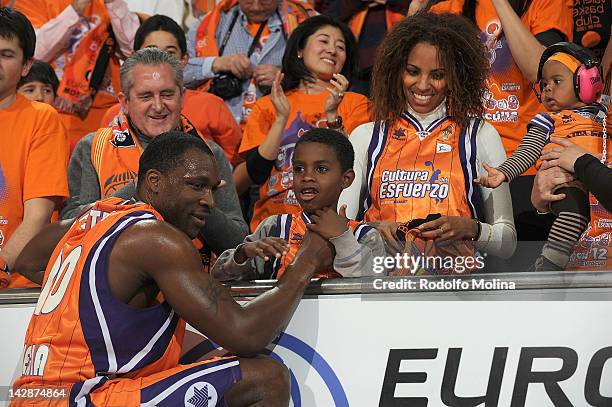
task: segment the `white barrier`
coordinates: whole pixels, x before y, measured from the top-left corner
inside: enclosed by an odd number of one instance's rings
[[[363,295],[324,295],[303,299],[285,333],[272,349],[273,355],[282,359],[290,368],[294,385],[292,390],[293,406],[304,406],[469,406],[488,406],[612,406],[612,349],[612,301],[612,288],[516,291]],[[3,345],[1,349],[0,385],[8,385],[15,370],[25,330],[33,307],[27,306],[5,306],[0,309],[0,319],[3,323]],[[189,358],[201,356],[211,349],[209,341],[192,337],[185,349]]]

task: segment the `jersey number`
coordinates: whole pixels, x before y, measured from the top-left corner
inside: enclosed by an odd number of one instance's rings
[[[42,290],[33,315],[47,314],[53,311],[61,302],[65,294],[74,271],[76,267],[82,252],[82,247],[78,246],[70,252],[66,259],[62,261],[63,253],[63,249],[59,254],[53,266]]]

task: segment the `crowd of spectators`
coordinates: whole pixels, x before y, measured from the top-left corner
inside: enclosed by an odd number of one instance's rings
[[[22,248],[46,223],[77,217],[95,201],[112,196],[128,199],[134,193],[139,158],[152,139],[167,131],[179,130],[205,140],[213,152],[223,186],[214,192],[215,204],[194,242],[201,254],[204,269],[210,271],[216,258],[232,262],[241,244],[274,235],[280,214],[328,219],[316,210],[305,212],[305,202],[315,202],[324,192],[316,185],[296,192],[295,145],[304,133],[325,127],[348,137],[354,153],[354,181],[338,190],[338,213],[374,228],[383,240],[387,255],[415,249],[425,252],[429,241],[442,253],[461,255],[488,253],[488,272],[578,269],[609,269],[607,249],[612,233],[612,202],[609,186],[610,127],[611,2],[592,7],[568,0],[371,0],[255,0],[189,1],[83,0],[0,0],[0,15],[14,9],[24,14],[34,27],[0,26],[0,121],[5,129],[0,139],[0,270],[10,271]],[[547,99],[563,81],[551,71],[553,58],[567,75],[574,100],[559,106]],[[594,67],[604,91],[588,100],[580,90],[580,70]],[[523,143],[538,136],[542,141],[531,161],[518,171],[505,159],[525,151]],[[14,272],[3,284],[14,288],[34,285]],[[561,125],[588,120],[581,134],[561,131]],[[591,258],[589,243],[605,247],[605,257]],[[575,135],[598,141],[591,146],[577,145]],[[492,183],[498,167],[506,182]],[[267,249],[273,257],[285,253],[276,246]],[[232,274],[232,278],[245,278],[251,271]],[[449,273],[454,270],[422,270]],[[556,146],[543,148],[551,140]]]

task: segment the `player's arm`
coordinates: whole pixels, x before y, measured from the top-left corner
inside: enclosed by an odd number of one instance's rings
[[[2,256],[11,271],[15,271],[14,266],[15,261],[19,254],[27,243],[39,232],[44,225],[50,222],[51,215],[58,201],[55,197],[42,197],[30,199],[24,202],[24,212],[23,219],[2,250]]]
[[[314,233],[308,232],[294,262],[287,270],[274,288],[243,306],[236,303],[227,290],[209,275],[201,272],[201,259],[190,240],[181,232],[169,224],[156,221],[147,221],[134,225],[125,231],[115,244],[111,262],[118,262],[130,270],[140,270],[155,281],[174,310],[191,325],[214,341],[230,351],[244,355],[252,354],[262,349],[273,340],[288,322],[314,272],[331,264],[333,256],[329,243]]]
[[[73,220],[65,220],[60,222],[47,225],[42,228],[25,246],[17,258],[11,271],[19,273],[35,283],[42,285],[45,270],[48,262],[55,248],[61,239],[71,226]]]

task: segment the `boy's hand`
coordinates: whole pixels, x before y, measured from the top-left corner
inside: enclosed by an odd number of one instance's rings
[[[496,168],[490,166],[486,163],[483,163],[483,167],[487,172],[489,176],[482,176],[478,179],[475,179],[474,182],[484,187],[491,188],[496,188],[502,184],[506,179],[505,174]]]
[[[307,225],[308,229],[317,233],[326,239],[334,238],[343,234],[348,228],[347,224],[348,220],[346,216],[346,205],[342,205],[339,214],[330,208],[318,209],[313,216],[311,214],[312,224]]]
[[[272,257],[279,258],[282,256],[287,254],[288,250],[288,245],[286,241],[280,238],[274,237],[267,237],[257,241],[247,243],[238,249],[234,255],[234,260],[239,264],[243,263],[248,259],[258,257],[262,258],[264,261],[268,261]]]

